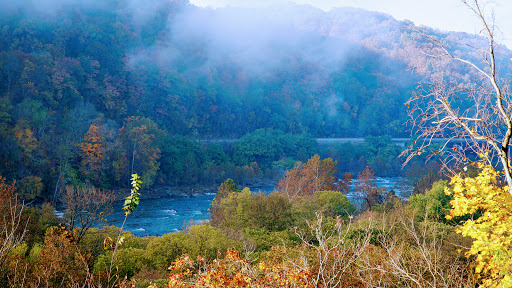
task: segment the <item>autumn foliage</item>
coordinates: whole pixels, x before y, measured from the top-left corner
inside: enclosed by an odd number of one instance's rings
[[[289,201],[293,201],[296,196],[304,196],[311,195],[316,191],[337,191],[340,189],[336,184],[337,180],[336,173],[336,162],[329,158],[322,160],[319,155],[315,155],[304,164],[299,162],[291,169],[287,171],[284,177],[278,182],[278,187],[282,193],[288,196]]]
[[[80,155],[82,159],[81,166],[80,170],[85,178],[89,179],[94,180],[94,183],[98,183],[100,179],[101,173],[102,164],[104,155],[104,150],[102,141],[98,126],[94,124],[91,124],[88,131],[86,133],[83,138],[83,142],[79,145],[80,147]]]
[[[374,206],[378,204],[382,204],[383,200],[382,194],[384,190],[377,187],[375,183],[375,175],[373,171],[367,166],[362,172],[358,174],[357,178],[358,182],[356,184],[356,191],[363,200],[363,207],[366,209],[370,209]]]
[[[129,117],[119,131],[120,138],[126,143],[126,152],[128,153],[130,166],[124,169],[129,169],[130,173],[123,173],[127,175],[135,173],[134,171],[140,171],[145,186],[146,185],[151,185],[155,178],[160,165],[158,161],[161,153],[160,148],[160,144],[161,138],[165,135],[164,131],[159,129],[157,124],[152,121],[151,119],[143,117]]]
[[[512,287],[512,197],[507,186],[500,185],[499,179],[504,175],[489,166],[479,165],[480,173],[475,178],[457,176],[453,177],[450,183],[452,187],[446,190],[446,194],[454,197],[451,201],[452,209],[446,217],[450,219],[457,216],[474,215],[477,211],[481,212],[479,217],[470,219],[464,222],[457,232],[474,239],[471,249],[465,253],[467,257],[476,256],[476,263],[475,272],[483,277],[481,287]]]
[[[286,261],[275,263],[271,263],[262,261],[255,265],[251,265],[246,258],[242,258],[238,251],[228,250],[224,259],[215,259],[210,265],[204,265],[204,260],[200,256],[195,262],[187,255],[183,255],[172,264],[168,269],[174,272],[169,277],[168,287],[181,287],[185,288],[200,287],[209,287],[213,288],[230,287],[295,287],[312,288],[314,287],[310,280],[313,276],[310,271],[299,268]]]
[[[444,81],[456,84],[448,95],[470,110],[489,93],[471,94],[474,75],[463,67],[454,67],[446,61],[433,63],[420,55],[436,51],[430,42],[419,36],[424,32],[448,40],[469,40],[466,34],[435,31],[384,15],[350,8],[323,12],[305,7],[289,10],[291,18],[263,9],[247,10],[260,24],[233,38],[227,26],[199,25],[188,16],[199,16],[205,24],[231,23],[230,12],[243,13],[242,9],[203,10],[186,0],[12,1],[0,8],[0,175],[0,203],[0,287],[143,287],[151,281],[170,287],[472,287],[512,287],[512,201],[509,188],[501,185],[502,174],[484,166],[475,178],[454,177],[446,195],[431,193],[407,200],[389,193],[386,201],[369,166],[381,176],[400,176],[399,148],[390,137],[408,137],[404,127],[407,99],[419,80],[440,79],[433,89],[444,88]],[[282,176],[277,191],[256,193],[247,188],[240,190],[231,179],[221,185],[211,207],[211,220],[200,224],[184,223],[183,230],[156,237],[137,237],[118,227],[96,227],[115,204],[112,190],[132,189],[123,206],[126,220],[140,202],[140,185],[155,191],[168,185],[218,185],[230,177],[242,185]],[[314,137],[365,137],[365,143],[323,146]],[[467,121],[481,123],[483,131],[500,132],[500,127],[470,117]],[[464,55],[469,47],[454,42],[449,53]],[[363,200],[363,209],[357,212],[350,200],[358,192]],[[339,180],[336,170],[360,173],[354,187],[347,172]],[[435,113],[421,113],[430,125],[440,110],[428,103]],[[452,198],[451,221],[438,221],[446,215],[448,198]],[[494,108],[482,114],[493,123],[497,118]],[[498,62],[510,59],[510,51],[502,49]],[[314,153],[327,150],[324,160]],[[476,135],[470,126],[463,135]],[[452,155],[462,152],[460,148],[451,148]],[[411,73],[404,68],[409,65],[417,68]],[[50,8],[38,2],[59,4]],[[65,213],[58,219],[55,208]],[[467,59],[482,58],[479,52]],[[418,93],[420,102],[429,100]],[[253,49],[239,49],[249,43]],[[457,137],[444,132],[442,137]]]

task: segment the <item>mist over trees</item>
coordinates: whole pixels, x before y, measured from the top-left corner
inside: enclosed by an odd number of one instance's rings
[[[416,141],[417,135],[406,144],[415,155],[403,171],[399,148],[392,138],[410,136],[406,123],[437,124],[431,131],[429,125],[412,127],[424,135],[440,137],[470,136],[475,148],[482,148],[477,131],[501,133],[494,108],[478,109],[490,103],[508,103],[509,82],[494,81],[494,95],[478,74],[509,78],[511,52],[493,41],[493,29],[484,29],[483,35],[443,32],[393,19],[390,15],[343,7],[326,12],[311,7],[288,4],[256,9],[233,8],[211,9],[195,7],[186,1],[150,0],[23,0],[6,2],[0,12],[0,287],[46,287],[214,287],[512,287],[511,250],[512,197],[501,172],[483,164],[450,168],[461,173],[448,181],[439,172],[439,162],[451,162],[440,143]],[[151,223],[132,219],[138,205],[151,193],[168,195],[176,186],[199,194],[208,187],[218,187],[204,222],[185,222],[182,230],[159,236],[136,237],[128,231],[127,221],[134,221],[139,233],[161,221],[164,233],[171,231],[165,219],[181,213],[166,207],[148,216]],[[466,63],[477,63],[481,56],[492,75],[450,61],[449,57],[427,57],[441,51]],[[396,191],[378,187],[376,177],[401,175]],[[502,110],[507,128],[500,156],[508,164],[507,149],[512,131],[510,117]],[[124,215],[120,228],[101,224],[113,208]],[[326,146],[319,138],[363,138],[354,143]],[[471,162],[476,155],[460,154],[473,148],[467,145],[448,147],[463,161]],[[488,26],[478,0],[462,1]],[[276,187],[273,192],[255,192],[255,183]],[[113,203],[129,191],[122,208]],[[467,125],[450,128],[446,119]],[[443,119],[441,106],[448,107],[449,117]],[[437,152],[427,165],[426,153]],[[490,48],[471,50],[473,44]]]
[[[127,187],[129,173],[138,172],[147,186],[190,183],[218,183],[230,177],[243,181],[261,167],[260,175],[269,175],[271,169],[287,169],[319,152],[309,140],[315,137],[406,137],[410,134],[404,124],[407,114],[403,104],[419,80],[431,76],[431,65],[417,56],[430,46],[418,30],[426,30],[451,39],[465,39],[470,36],[463,33],[444,33],[394,19],[388,15],[351,8],[341,8],[326,12],[307,6],[288,5],[254,10],[239,8],[206,9],[196,7],[185,1],[69,1],[27,1],[8,2],[0,14],[0,142],[0,175],[23,182],[19,192],[28,199],[38,196],[55,198],[68,185],[83,182],[105,189]],[[327,152],[335,158],[344,172],[356,166],[358,171],[369,165],[378,173],[395,176],[399,168],[396,151],[373,152],[371,144],[357,153],[339,148]],[[274,154],[259,156],[241,141],[233,150],[194,144],[193,139],[241,138],[245,135],[258,135],[258,128],[281,137]],[[472,75],[465,70],[445,63],[447,70],[457,79],[468,80]],[[462,44],[455,51],[466,51]]]

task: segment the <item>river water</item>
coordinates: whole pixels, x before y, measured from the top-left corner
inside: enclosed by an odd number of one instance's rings
[[[141,200],[139,205],[135,211],[127,218],[124,229],[130,232],[136,236],[159,236],[171,232],[177,232],[184,229],[189,223],[197,223],[209,218],[208,211],[209,206],[215,195],[216,194],[210,193],[205,195],[191,196],[176,196],[154,199]],[[124,210],[121,209],[125,201],[119,201],[115,203],[114,212],[108,219],[107,224],[120,227],[124,219]]]
[[[165,198],[141,200],[139,205],[132,215],[129,215],[125,224],[124,229],[130,232],[136,236],[160,236],[167,233],[183,230],[190,224],[208,220],[210,216],[208,210],[209,206],[215,195],[215,192],[202,195],[194,196],[174,196]],[[387,192],[393,188],[398,196],[406,196],[395,186],[400,178],[396,177],[392,178],[383,178],[377,177],[375,183],[380,188],[385,188]],[[107,224],[119,227],[122,225],[124,218],[124,211],[122,210],[123,200],[115,203],[114,212],[108,219]],[[358,197],[354,191],[354,184],[353,182],[351,191],[347,196],[357,207]],[[273,187],[251,189],[251,191],[261,191],[267,193],[273,192]]]
[[[136,236],[160,236],[167,233],[180,231],[185,229],[187,225],[203,221],[207,221],[210,217],[208,210],[212,201],[215,196],[215,192],[194,196],[173,196],[156,199],[149,199],[141,200],[136,210],[127,218],[124,229],[130,232]],[[124,219],[124,211],[122,208],[124,201],[115,202],[114,211],[107,219],[107,224],[121,227]],[[274,187],[261,188],[251,189],[251,191],[261,191],[267,193],[272,192]]]

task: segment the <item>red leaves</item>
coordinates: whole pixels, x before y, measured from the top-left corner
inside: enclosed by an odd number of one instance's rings
[[[305,164],[298,162],[295,167],[287,171],[284,177],[279,181],[278,186],[281,190],[281,192],[287,195],[291,201],[296,196],[312,195],[316,191],[335,190],[333,191],[339,190],[334,183],[338,181],[335,176],[336,172],[336,162],[329,158],[321,160],[319,155],[315,155]]]

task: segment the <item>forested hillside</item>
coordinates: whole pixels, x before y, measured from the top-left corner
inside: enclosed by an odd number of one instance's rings
[[[7,4],[0,15],[0,175],[17,180],[27,200],[37,196],[56,197],[66,184],[87,183],[104,188],[127,187],[130,173],[140,173],[146,186],[203,182],[218,183],[228,176],[244,178],[262,175],[260,168],[290,168],[296,160],[305,161],[316,152],[313,137],[355,137],[380,136],[407,137],[405,102],[418,81],[429,76],[429,63],[423,63],[417,55],[428,46],[412,22],[400,22],[387,15],[350,8],[325,12],[306,6],[290,6],[256,10],[229,8],[213,10],[195,7],[184,1],[107,1],[61,1],[38,3],[19,1]],[[226,150],[216,145],[202,146],[193,139],[240,138],[248,133],[289,136],[271,139],[274,153],[263,159],[242,142],[232,150]],[[360,167],[364,168],[378,154],[367,152]],[[463,39],[468,35],[437,32],[440,37]],[[354,163],[361,159],[360,154],[335,160]],[[467,80],[466,72],[447,66],[453,74]],[[391,160],[398,154],[394,152],[386,156]],[[254,132],[262,127],[266,132]]]
[[[0,11],[0,287],[437,287],[512,287],[512,209],[510,147],[512,136],[510,51],[494,41],[494,27],[480,7],[485,1],[462,1],[479,19],[484,31],[477,35],[443,32],[397,20],[388,15],[351,8],[339,8],[327,12],[307,6],[281,5],[263,9],[222,8],[215,10],[195,7],[185,0],[24,0],[3,2]],[[403,168],[402,149],[391,139],[410,137],[410,127],[416,135],[398,142],[409,147],[411,161]],[[166,197],[175,188],[192,190],[189,195],[154,199],[143,198],[160,193]],[[392,187],[380,185],[377,176],[397,176]],[[325,145],[348,140],[315,138],[358,138],[355,144]],[[450,181],[439,170],[439,162],[452,174]],[[264,185],[272,189],[255,192]]]

